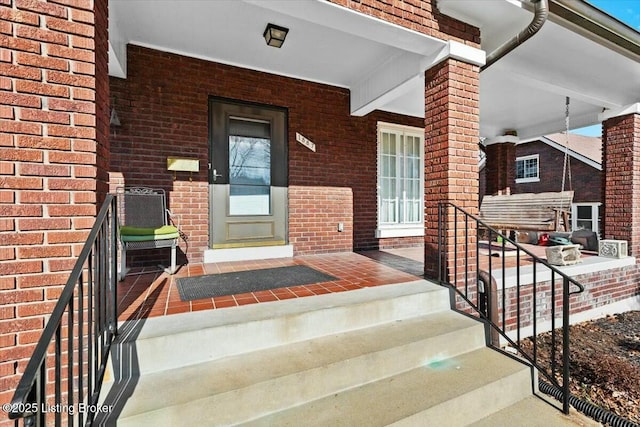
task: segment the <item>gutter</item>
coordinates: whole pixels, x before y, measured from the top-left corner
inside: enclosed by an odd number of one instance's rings
[[[530,24],[525,29],[521,31],[515,36],[506,42],[494,51],[487,55],[485,65],[480,68],[482,72],[537,33],[546,21],[549,13],[549,9],[547,0],[531,0],[534,4],[534,16]]]
[[[640,61],[640,32],[620,21],[583,0],[550,0],[551,21],[570,25],[572,30],[585,37],[609,48],[636,61]]]

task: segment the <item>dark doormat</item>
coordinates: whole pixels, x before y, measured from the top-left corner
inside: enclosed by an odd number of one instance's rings
[[[186,301],[214,297],[252,292],[338,280],[337,278],[323,273],[309,267],[301,265],[292,266],[216,274],[177,279],[177,286],[182,301]]]

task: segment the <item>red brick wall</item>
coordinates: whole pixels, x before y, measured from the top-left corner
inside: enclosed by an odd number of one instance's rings
[[[289,239],[294,248],[294,255],[352,251],[353,247],[353,198],[351,188],[347,187],[289,186]],[[338,231],[338,223],[343,223],[344,231]]]
[[[96,183],[99,205],[103,200],[103,195],[109,192],[109,161],[110,157],[109,132],[110,113],[109,108],[109,89],[108,66],[109,57],[108,32],[108,1],[94,1],[95,29],[95,110],[94,124],[96,129]]]
[[[479,118],[479,67],[451,59],[442,62],[425,73],[425,218],[425,274],[431,278],[438,278],[438,202],[449,201],[473,214],[477,214],[479,181],[478,164]],[[448,258],[456,262],[452,246],[445,250],[451,252]],[[459,230],[464,229],[466,223],[459,223]],[[475,260],[471,259],[471,271],[475,271],[473,265]],[[449,229],[454,231],[454,225],[450,224]],[[476,234],[470,229],[470,236]],[[469,240],[469,244],[473,245],[475,241]]]
[[[331,2],[386,21],[444,40],[455,40],[478,48],[480,44],[480,33],[479,29],[440,13],[434,0],[330,0]]]
[[[46,315],[50,313],[93,221],[96,210],[96,154],[108,158],[106,138],[97,135],[96,124],[104,110],[96,107],[96,99],[108,100],[108,87],[96,83],[95,75],[106,75],[107,51],[96,54],[94,49],[106,47],[107,15],[102,1],[97,18],[93,11],[94,1],[86,0],[38,2],[29,0],[0,0],[0,302],[0,404],[8,401],[40,334]],[[96,140],[103,149],[96,150]]]
[[[491,195],[500,194],[509,194],[514,193],[515,177],[515,169],[516,145],[512,143],[497,143],[486,146],[486,161],[484,170],[486,187],[484,191]]]
[[[637,188],[637,184],[640,180],[640,115],[632,114],[606,120],[603,124],[603,169],[605,170],[604,183],[605,190],[603,207],[604,225],[603,236],[607,239],[628,240],[630,255],[640,256],[640,193]]]
[[[409,247],[424,246],[424,236],[417,236],[415,237],[407,237],[391,238],[387,238],[379,239],[379,248],[382,249],[407,248]]]
[[[585,287],[584,292],[570,296],[570,309],[572,315],[598,308],[636,296],[640,294],[640,268],[635,265],[626,267],[585,274],[573,278]],[[551,316],[551,281],[538,282],[536,289],[537,297],[536,302],[537,322],[550,322]],[[520,304],[521,310],[520,321],[522,327],[531,326],[532,316],[532,285],[522,285],[520,291]],[[506,309],[505,318],[508,332],[517,328],[517,289],[513,287],[507,290],[505,305]],[[556,284],[556,315],[558,316],[556,325],[560,325],[562,305],[562,283],[560,279]],[[499,317],[502,323],[502,309],[500,308]],[[502,300],[499,288],[498,302]],[[572,286],[572,290],[576,288]]]
[[[377,209],[376,192],[377,120],[422,127],[422,119],[375,111],[365,117],[351,117],[349,111],[349,92],[345,89],[189,58],[135,46],[128,46],[128,76],[126,80],[111,78],[111,96],[122,125],[111,129],[111,164],[112,190],[119,185],[144,185],[165,188],[169,195],[169,208],[181,217],[181,227],[189,238],[187,259],[191,262],[199,262],[208,244],[208,206],[206,165],[208,161],[208,96],[216,96],[288,108],[289,148],[289,186],[351,189],[353,204],[353,246],[357,249],[378,247],[379,242],[375,235]],[[166,169],[166,156],[184,156],[200,158],[201,172],[193,175],[193,182],[189,182],[189,174],[178,173],[177,180]],[[313,152],[295,141],[295,132],[300,132],[316,144],[317,151]],[[322,248],[334,247],[348,250],[343,243],[334,243],[333,239],[343,240],[346,233],[327,236]],[[298,204],[296,212],[290,214],[290,223],[299,223],[305,214]],[[187,246],[181,241],[181,248],[187,251]],[[307,252],[296,248],[297,253]]]
[[[564,161],[564,152],[555,149],[542,142],[537,141],[516,146],[516,157],[539,154],[539,165],[540,181],[529,183],[515,183],[512,193],[524,193],[557,192],[562,190],[562,177]],[[602,198],[602,172],[575,158],[571,158],[572,189],[574,190],[574,202],[600,202]],[[570,190],[568,174],[565,180],[565,190]],[[515,163],[513,167],[515,175]]]

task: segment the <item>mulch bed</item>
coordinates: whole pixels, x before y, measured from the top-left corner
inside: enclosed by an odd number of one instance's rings
[[[574,396],[592,403],[636,423],[640,423],[640,311],[632,311],[574,325],[570,327],[571,363],[571,392]],[[538,342],[538,355],[545,366],[549,366],[551,343],[551,333],[539,335]],[[559,359],[561,352],[561,333],[557,333],[559,338],[557,343],[558,365],[560,373],[562,365]],[[525,348],[531,349],[531,341],[527,340],[524,344]]]

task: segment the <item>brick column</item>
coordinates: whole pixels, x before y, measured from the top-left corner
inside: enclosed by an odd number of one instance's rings
[[[19,0],[0,0],[0,302],[0,403],[8,402],[42,331],[46,316],[50,314],[93,222],[96,212],[97,177],[105,177],[108,163],[108,118],[104,117],[108,102],[107,61],[107,2],[102,0],[77,0],[66,2]],[[7,421],[3,415],[0,425]],[[100,122],[102,131],[97,134]]]
[[[629,255],[640,256],[640,191],[637,186],[640,181],[640,114],[634,113],[607,119],[603,123],[603,166],[604,174],[603,229],[602,236],[607,239],[625,240],[629,242]]]
[[[425,72],[425,250],[425,275],[430,278],[438,278],[438,202],[450,201],[472,214],[478,213],[479,182],[478,161],[479,123],[479,67],[452,59],[447,59]],[[454,249],[451,243],[447,249],[450,261],[454,259]],[[475,273],[475,259],[469,259],[469,266]],[[464,230],[464,221],[459,217],[458,230]],[[475,228],[471,228],[469,235],[475,239]],[[464,266],[464,260],[460,258],[460,263]],[[449,242],[453,240],[450,233]],[[468,242],[475,244],[475,240]]]
[[[486,195],[506,194],[510,194],[515,184],[515,168],[516,156],[515,143],[511,141],[497,141],[492,143],[488,143],[486,147],[486,161],[485,165],[486,177]]]

